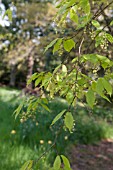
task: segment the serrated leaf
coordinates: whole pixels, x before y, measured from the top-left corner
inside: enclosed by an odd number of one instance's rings
[[[88,104],[91,108],[93,108],[95,101],[95,97],[94,93],[90,88],[86,94],[86,100]]]
[[[69,130],[71,132],[74,125],[74,120],[71,112],[67,112],[65,116],[64,123],[65,125]]]
[[[98,21],[94,20],[92,20],[92,25],[96,27],[96,28],[100,28],[100,23]]]
[[[59,170],[61,165],[61,160],[59,155],[58,155],[55,160],[53,166],[54,170]]]
[[[21,168],[20,170],[32,170],[33,162],[33,160],[30,160],[26,162],[25,163]]]
[[[103,80],[103,85],[107,92],[111,97],[112,93],[112,87],[110,83],[104,78],[103,78],[102,82]]]
[[[64,40],[63,43],[64,49],[69,52],[71,52],[69,51],[73,48],[75,48],[75,42],[71,39],[69,40]]]
[[[45,49],[44,53],[55,44],[58,39],[59,38],[57,38],[53,40]]]
[[[66,170],[71,170],[69,160],[63,155],[61,155],[63,161],[64,167],[65,165]]]
[[[57,51],[58,51],[62,42],[62,38],[58,39],[58,40],[55,44],[53,50],[53,54]]]
[[[63,115],[66,111],[66,109],[64,110],[57,115],[52,122],[51,126],[52,125],[54,125]]]

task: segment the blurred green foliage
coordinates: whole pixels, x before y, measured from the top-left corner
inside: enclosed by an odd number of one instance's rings
[[[36,117],[30,117],[23,122],[19,116],[15,121],[13,115],[12,117],[13,112],[17,106],[22,100],[20,96],[20,91],[14,89],[4,88],[0,88],[0,126],[1,124],[0,133],[1,138],[0,141],[0,151],[1,149],[0,157],[1,161],[2,159],[1,166],[1,170],[11,170],[9,169],[15,170],[19,168],[23,163],[29,159],[33,159],[34,160],[38,158],[47,148],[49,148],[54,141],[55,135],[59,127],[55,124],[51,130],[50,125],[54,117],[62,110],[68,108],[68,104],[65,100],[60,98],[56,98],[51,102],[49,102],[49,107],[51,111],[50,113],[43,108],[39,108],[36,113]],[[67,152],[69,147],[75,143],[85,143],[83,144],[95,143],[102,139],[113,138],[113,129],[112,125],[113,119],[113,108],[111,107],[108,112],[108,108],[95,107],[90,115],[86,108],[79,102],[76,109],[72,108],[72,112],[75,119],[75,126],[74,130],[72,134],[70,134],[66,131],[62,130],[62,131],[58,138],[57,143],[57,151],[55,147],[49,151],[44,159],[41,159],[36,167],[37,169],[41,170],[41,166],[45,170],[49,168],[54,159],[56,152],[62,153]],[[59,120],[59,126],[62,124],[62,120]]]

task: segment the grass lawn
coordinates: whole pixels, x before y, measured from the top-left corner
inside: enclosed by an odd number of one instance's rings
[[[13,115],[14,110],[16,109],[18,105],[22,100],[19,96],[19,91],[14,89],[0,88],[0,170],[18,170],[24,162],[30,159],[34,160],[40,157],[40,156],[46,149],[50,147],[54,140],[56,131],[57,131],[60,121],[50,130],[50,125],[54,117],[63,109],[69,108],[65,100],[57,98],[53,100],[53,101],[49,103],[49,107],[51,111],[50,113],[42,108],[37,110],[35,118],[30,118],[23,123],[21,123],[19,118],[15,119]],[[54,157],[57,153],[62,154],[66,153],[67,149],[66,148],[73,144],[78,143],[86,143],[84,144],[94,143],[104,138],[113,138],[113,129],[112,125],[113,119],[113,108],[109,109],[99,107],[95,107],[91,116],[89,116],[87,109],[86,109],[78,103],[76,110],[72,108],[73,115],[75,119],[75,125],[74,132],[71,134],[66,131],[62,130],[61,134],[59,135],[56,148],[51,149],[44,158],[40,160],[34,169],[39,170],[45,170],[49,169],[50,165],[53,161]]]

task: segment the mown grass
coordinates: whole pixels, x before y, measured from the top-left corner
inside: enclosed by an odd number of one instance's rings
[[[63,99],[56,98],[51,102],[49,102],[49,106],[51,113],[42,108],[37,110],[35,120],[34,118],[30,118],[23,123],[21,123],[18,117],[15,121],[14,116],[12,116],[13,112],[22,100],[19,95],[20,92],[17,90],[5,88],[0,88],[0,166],[0,170],[15,170],[19,169],[24,162],[30,159],[34,160],[39,158],[42,153],[51,146],[54,141],[57,130],[58,131],[60,120],[51,130],[50,125],[54,117],[63,109],[69,108],[67,102]],[[75,119],[75,125],[73,133],[71,134],[67,131],[62,130],[58,137],[57,143],[56,147],[49,151],[45,157],[39,161],[37,166],[33,169],[40,170],[46,170],[50,168],[52,161],[53,163],[54,158],[57,153],[63,154],[66,152],[66,148],[69,147],[69,144],[77,143],[77,142],[86,144],[90,143],[94,143],[104,138],[113,138],[113,129],[112,125],[113,119],[113,108],[109,109],[99,107],[95,107],[90,116],[87,109],[82,106],[78,104],[76,109],[72,108],[72,112]]]

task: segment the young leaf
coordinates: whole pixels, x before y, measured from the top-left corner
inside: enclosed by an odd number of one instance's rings
[[[112,43],[113,43],[113,36],[110,34],[106,33],[106,37],[109,42]]]
[[[89,0],[80,0],[80,5],[86,14],[89,15],[90,13],[90,5]]]
[[[70,19],[76,23],[78,24],[78,16],[72,8],[70,11]]]
[[[105,83],[104,85],[103,82],[103,78],[99,78],[96,85],[96,92],[103,98],[110,102],[110,101],[104,94]]]
[[[58,39],[59,38],[57,38],[53,40],[45,49],[44,53],[51,47],[55,44]]]
[[[9,21],[12,21],[12,11],[9,9],[8,8],[3,16],[3,20],[6,15],[7,15],[9,19]]]
[[[62,68],[62,72],[67,73],[67,68],[63,63]]]
[[[41,76],[37,78],[35,82],[35,87],[39,85],[39,84],[42,80],[43,77]]]
[[[61,160],[59,155],[58,155],[55,160],[53,166],[54,170],[59,170],[61,165]]]
[[[93,81],[91,85],[92,90],[95,91],[96,89],[96,81]]]
[[[53,54],[57,51],[58,51],[62,42],[62,38],[58,39],[58,40],[55,44],[53,50]]]
[[[71,170],[69,160],[63,155],[61,155],[64,165],[66,169],[67,170]]]
[[[102,78],[99,78],[96,85],[96,91],[101,97],[103,94],[103,90],[104,90]]]
[[[15,116],[15,120],[17,117],[20,113],[24,105],[25,101],[25,99],[18,107],[14,112]]]
[[[98,21],[94,20],[92,20],[92,25],[96,27],[97,28],[101,27],[100,26],[100,23]]]
[[[55,124],[62,116],[66,111],[66,109],[64,110],[57,115],[52,122],[51,126],[52,125]]]
[[[75,42],[71,39],[69,40],[64,40],[63,43],[64,49],[69,52],[71,52],[69,51],[73,48],[75,48]]]
[[[65,116],[64,123],[65,125],[69,130],[71,132],[74,125],[74,120],[71,112],[67,112]]]
[[[37,78],[37,73],[36,73],[32,74],[32,76],[28,79],[27,83],[27,86],[34,80]]]
[[[110,27],[111,26],[113,25],[113,19],[110,23]]]
[[[86,94],[86,100],[88,104],[91,108],[93,108],[95,101],[95,97],[94,93],[90,88]]]
[[[57,66],[53,72],[53,75],[58,71],[61,66],[61,64]]]
[[[104,78],[103,78],[102,82],[103,80],[103,85],[107,92],[111,97],[112,93],[112,87],[110,83]]]
[[[50,112],[50,110],[47,105],[40,103],[43,108],[49,112]]]
[[[30,160],[26,162],[25,163],[21,168],[20,170],[32,170],[33,162],[33,160]]]

